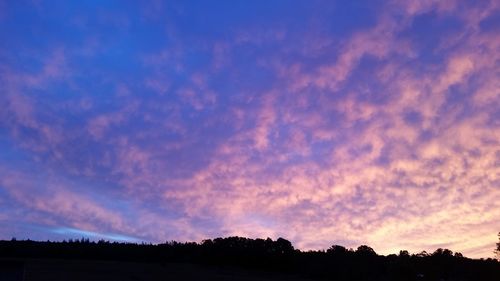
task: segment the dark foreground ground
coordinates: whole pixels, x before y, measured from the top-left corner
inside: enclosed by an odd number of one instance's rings
[[[131,281],[182,280],[192,281],[205,280],[220,280],[253,281],[260,280],[269,281],[273,280],[279,281],[283,280],[302,281],[309,280],[300,278],[296,276],[265,272],[263,271],[253,271],[232,267],[221,268],[221,267],[197,265],[185,263],[174,263],[154,264],[123,262],[101,261],[61,260],[39,260],[35,259],[23,260],[11,260],[5,259],[0,261],[0,281],[102,281]]]

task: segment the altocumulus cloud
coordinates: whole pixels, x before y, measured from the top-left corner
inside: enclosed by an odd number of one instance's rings
[[[213,236],[286,237],[301,249],[324,249],[335,243],[351,247],[366,243],[383,255],[405,249],[414,252],[445,247],[472,257],[491,257],[500,225],[500,151],[499,6],[497,1],[425,1],[344,3],[297,1],[283,6],[281,2],[247,3],[243,10],[231,2],[173,3],[142,2],[82,7],[77,3],[5,3],[0,16],[0,197],[0,238],[23,237],[46,239],[77,235],[124,241],[199,240]]]

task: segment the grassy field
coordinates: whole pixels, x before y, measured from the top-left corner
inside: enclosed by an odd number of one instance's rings
[[[235,280],[248,281],[265,280],[291,280],[299,281],[306,280],[298,277],[259,271],[252,271],[231,267],[227,267],[223,268],[179,263],[157,264],[99,261],[61,260],[2,260],[0,263],[0,280],[5,281],[103,281],[136,281],[143,280],[147,281],[166,280]]]

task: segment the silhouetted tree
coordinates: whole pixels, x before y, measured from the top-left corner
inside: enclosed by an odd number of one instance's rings
[[[399,255],[399,257],[405,258],[409,258],[410,256],[409,252],[406,250],[400,250]]]
[[[424,250],[425,251],[422,251],[415,255],[416,257],[423,258],[429,256],[428,252]]]
[[[338,245],[333,245],[326,251],[328,254],[335,255],[345,255],[348,251],[345,247]]]
[[[308,251],[304,252],[295,249],[290,241],[280,238],[274,241],[270,239],[252,239],[241,237],[228,237],[203,240],[201,243],[168,241],[162,244],[155,245],[148,243],[139,244],[111,242],[102,240],[94,241],[85,238],[59,242],[40,242],[25,240],[0,241],[0,261],[5,258],[26,259],[45,259],[49,258],[62,259],[112,260],[117,261],[194,263],[215,266],[232,266],[302,275],[311,279],[338,280],[497,280],[500,275],[500,262],[492,259],[473,260],[447,249],[438,249],[431,254],[424,252],[411,255],[404,249],[397,255],[380,256],[370,247],[366,245],[359,246],[356,251],[335,244],[325,251]],[[495,252],[499,253],[500,241]]]
[[[459,258],[463,258],[463,257],[462,253],[458,252],[455,252],[454,257]]]
[[[289,254],[293,252],[294,250],[294,248],[291,242],[283,238],[279,237],[275,243],[276,244],[277,252],[283,254]]]
[[[445,257],[449,257],[453,256],[453,252],[451,250],[447,249],[438,248],[432,255],[432,256]]]
[[[497,247],[496,245],[496,250],[494,251],[496,255],[498,260],[500,261],[500,231],[498,234],[499,242],[496,243]]]
[[[377,256],[376,252],[370,247],[366,245],[362,245],[358,247],[356,251],[356,254],[364,256]]]

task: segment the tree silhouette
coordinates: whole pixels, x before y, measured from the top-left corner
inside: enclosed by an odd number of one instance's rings
[[[295,249],[290,241],[282,238],[274,239],[252,239],[236,236],[203,240],[201,243],[168,241],[157,245],[145,243],[140,244],[111,242],[102,240],[94,241],[85,238],[59,242],[40,242],[28,240],[20,240],[0,241],[0,268],[3,259],[13,259],[17,260],[30,259],[83,260],[106,260],[124,262],[159,263],[182,263],[199,264],[215,267],[225,267],[229,266],[301,275],[311,279],[334,280],[497,280],[500,275],[500,262],[493,259],[470,259],[448,249],[439,248],[431,254],[424,252],[412,254],[404,250],[388,256],[379,255],[369,246],[361,245],[355,251],[336,244],[325,251],[302,251]],[[500,241],[495,252],[498,256],[500,250]]]
[[[345,255],[348,251],[345,247],[338,245],[332,245],[326,252],[331,255]]]
[[[366,245],[362,245],[358,247],[356,251],[356,254],[364,256],[377,256],[376,252],[370,247]]]
[[[453,256],[453,252],[451,250],[447,249],[438,248],[432,255],[432,256],[445,257],[449,257]]]
[[[399,255],[399,257],[403,257],[407,258],[411,256],[410,255],[408,251],[406,250],[400,250]]]
[[[496,243],[496,250],[494,251],[496,255],[498,260],[500,261],[500,231],[498,234],[499,242]]]

